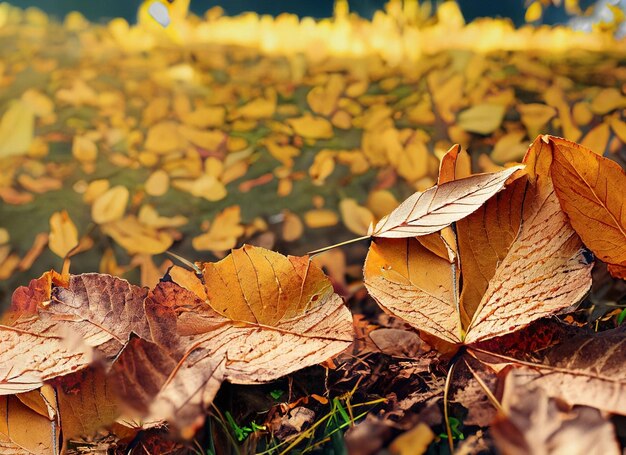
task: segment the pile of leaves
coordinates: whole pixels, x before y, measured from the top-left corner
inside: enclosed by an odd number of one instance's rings
[[[285,15],[275,19],[253,15],[226,17],[217,9],[186,19],[174,10],[168,30],[139,14],[139,25],[131,26],[120,18],[98,25],[73,12],[60,22],[33,8],[22,10],[3,3],[0,8],[0,300],[6,309],[12,289],[52,268],[60,270],[63,259],[71,254],[74,273],[97,271],[123,277],[135,284],[154,287],[171,263],[165,251],[204,261],[222,258],[229,249],[248,243],[296,255],[358,235],[366,235],[368,225],[384,216],[415,191],[435,185],[440,160],[454,142],[470,151],[475,169],[490,173],[521,159],[529,143],[541,132],[561,136],[623,163],[625,88],[624,44],[607,34],[583,34],[564,29],[516,29],[496,18],[466,25],[454,2],[444,2],[433,16],[395,2],[370,21],[342,12],[339,1],[336,18],[316,22]],[[334,253],[332,274],[345,296],[352,295],[367,250],[357,245]],[[487,39],[501,33],[510,39]]]
[[[363,272],[366,288],[386,314],[351,314],[322,270],[307,257],[287,256],[247,244],[217,262],[197,262],[191,270],[174,265],[153,288],[141,288],[111,275],[91,273],[76,275],[51,271],[14,292],[11,306],[0,326],[0,390],[1,394],[0,445],[4,453],[92,453],[104,450],[125,451],[138,447],[150,453],[222,452],[226,446],[210,422],[221,412],[213,405],[222,384],[262,384],[325,361],[327,371],[321,394],[289,392],[287,401],[273,407],[262,424],[238,425],[229,412],[224,419],[248,452],[280,453],[300,446],[326,420],[327,442],[347,427],[346,444],[354,453],[374,453],[396,436],[389,446],[393,453],[424,453],[432,442],[447,439],[451,451],[467,427],[472,432],[459,450],[469,453],[496,448],[507,453],[540,453],[546,446],[559,453],[621,453],[611,416],[626,416],[624,327],[592,332],[572,314],[591,288],[594,254],[618,280],[626,275],[626,215],[623,191],[626,187],[626,174],[616,163],[574,143],[551,136],[539,136],[530,147],[521,164],[492,173],[473,174],[464,152],[456,145],[443,156],[437,185],[411,196],[368,230],[370,245]],[[314,423],[316,405],[331,405],[331,413]],[[370,399],[351,403],[356,392]],[[269,395],[278,400],[283,392],[271,389]],[[373,321],[388,327],[372,330]],[[352,424],[372,410],[362,424]]]

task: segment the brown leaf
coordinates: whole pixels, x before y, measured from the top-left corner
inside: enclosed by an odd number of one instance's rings
[[[138,338],[131,341],[114,366],[120,381],[120,387],[129,404],[155,418],[167,418],[183,430],[183,434],[190,434],[203,421],[203,411],[211,402],[223,380],[245,385],[270,381],[301,368],[319,363],[346,348],[352,340],[352,318],[322,272],[305,257],[288,257],[256,247],[243,246],[221,261],[202,265],[205,287],[210,306],[191,292],[173,283],[162,282],[154,289],[145,310],[155,318],[172,320],[171,311],[177,314],[176,331],[165,330],[153,337],[151,342]]]
[[[56,455],[60,453],[59,438],[61,429],[58,424],[54,391],[50,386],[46,386],[41,389],[17,395],[0,396],[0,452],[9,455],[29,454],[38,455]]]
[[[626,415],[626,342],[624,327],[592,335],[582,335],[567,339],[564,343],[548,350],[542,362],[531,369],[527,367],[514,368],[507,376],[506,381],[510,380],[519,385],[524,384],[542,388],[551,396],[565,401],[573,405],[581,405],[593,407],[617,414]]]
[[[596,409],[584,406],[571,407],[559,400],[551,397],[541,388],[526,389],[522,383],[507,380],[502,403],[506,414],[499,417],[491,428],[497,448],[503,453],[515,455],[532,454],[551,454],[584,455],[596,453],[617,455],[621,453],[615,435],[614,427],[609,420]]]
[[[626,203],[623,196],[626,188],[626,175],[621,167],[611,160],[604,158],[581,146],[563,139],[551,137],[550,141],[554,148],[554,157],[551,168],[552,177],[559,200],[573,227],[588,247],[603,261],[612,264],[626,266]]]
[[[392,213],[380,220],[372,230],[371,235],[375,237],[394,238],[401,238],[412,237],[434,233],[477,210],[484,202],[503,188],[507,179],[517,171],[524,167],[517,166],[492,174],[478,174],[463,179],[447,182],[424,191],[415,193],[398,206]]]
[[[457,223],[461,266],[460,275],[453,253],[448,259],[436,249],[412,239],[376,239],[370,247],[364,270],[366,286],[374,298],[390,313],[403,319],[413,326],[447,343],[473,343],[515,331],[542,317],[563,311],[575,304],[584,296],[591,284],[590,265],[583,259],[580,239],[570,227],[554,193],[549,174],[551,150],[541,137],[533,145],[526,159],[530,176],[518,178],[503,192],[483,206],[473,215]]]

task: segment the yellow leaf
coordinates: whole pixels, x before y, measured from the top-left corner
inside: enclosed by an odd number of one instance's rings
[[[434,440],[435,435],[428,425],[422,422],[420,422],[412,429],[396,437],[390,445],[389,449],[392,454],[403,455],[420,455],[426,452],[430,443]]]
[[[589,103],[585,102],[579,102],[574,105],[572,112],[572,116],[575,123],[580,126],[584,126],[590,123],[593,118],[593,113],[590,108]]]
[[[170,121],[166,121],[155,124],[148,130],[145,144],[145,148],[150,151],[161,154],[166,154],[172,152],[181,151],[185,148],[186,144],[184,139],[181,135],[177,123]]]
[[[150,205],[143,205],[139,211],[138,218],[141,223],[147,226],[158,229],[165,228],[173,228],[180,227],[188,223],[188,219],[181,215],[177,215],[170,217],[160,216],[155,208]]]
[[[478,104],[460,113],[457,120],[459,126],[466,131],[485,135],[493,132],[499,128],[502,122],[506,110],[505,106],[496,104]]]
[[[525,22],[533,22],[538,20],[542,18],[543,9],[540,1],[533,1],[527,9],[525,13]]]
[[[22,101],[18,101],[11,104],[0,120],[0,158],[17,155],[21,155],[27,153],[33,140],[34,134],[34,113],[30,106]]]
[[[34,89],[29,89],[22,95],[21,100],[27,104],[32,110],[36,116],[43,117],[48,116],[54,112],[54,102],[46,95]]]
[[[361,206],[353,199],[342,199],[339,204],[339,208],[344,225],[352,232],[360,236],[366,235],[370,226],[374,219],[374,217],[370,210],[365,207]]]
[[[173,244],[173,238],[166,232],[161,232],[143,224],[133,215],[129,215],[123,218],[115,220],[101,225],[102,232],[111,237],[128,252],[132,254],[138,253],[159,254],[167,250]]]
[[[322,117],[315,117],[307,113],[303,117],[288,119],[287,123],[293,128],[295,133],[306,138],[315,139],[328,139],[333,137],[333,127],[329,121]]]
[[[93,203],[98,197],[104,193],[109,189],[110,185],[109,181],[105,179],[99,179],[93,181],[89,183],[86,190],[83,195],[83,201],[89,204]]]
[[[593,151],[599,155],[603,155],[606,149],[609,140],[610,134],[610,130],[609,125],[605,123],[601,123],[588,132],[586,136],[583,139],[580,144],[581,145]]]
[[[397,161],[397,173],[411,183],[420,179],[428,174],[429,165],[429,159],[430,155],[426,146],[425,143],[420,140],[413,140],[407,145],[401,153]]]
[[[520,114],[522,124],[527,128],[529,138],[534,138],[544,130],[546,124],[558,113],[554,107],[538,103],[532,103],[530,104],[524,104],[517,106],[517,109]]]
[[[10,239],[10,236],[8,232],[5,228],[0,228],[0,245],[4,245],[8,243]]]
[[[327,177],[331,175],[335,168],[335,163],[334,158],[336,153],[331,150],[321,150],[316,154],[313,162],[309,169],[309,174],[314,185],[320,186],[324,184]]]
[[[215,176],[205,174],[194,180],[173,180],[172,185],[176,188],[188,192],[197,197],[201,197],[212,202],[224,199],[227,195],[227,190],[223,183],[219,181]]]
[[[85,136],[75,136],[73,141],[72,148],[72,153],[75,158],[82,163],[90,162],[94,162],[97,158],[98,150],[96,144],[92,140]]]
[[[626,99],[618,89],[612,87],[603,89],[594,96],[590,106],[593,113],[601,115],[605,114],[614,110],[626,107]]]
[[[327,209],[314,209],[307,211],[304,215],[304,220],[306,225],[310,228],[319,228],[335,226],[339,220],[337,213],[331,210]]]
[[[212,151],[217,149],[221,146],[225,144],[226,136],[222,131],[216,130],[208,130],[210,131],[201,130],[185,125],[180,125],[178,129],[181,136],[183,137],[193,144],[206,150]]]
[[[284,219],[282,229],[282,236],[285,241],[290,242],[297,240],[302,236],[304,229],[303,223],[297,215],[287,210],[283,211]]]
[[[108,223],[109,222],[120,219],[124,215],[129,198],[129,192],[127,188],[118,184],[117,186],[111,188],[95,199],[91,212],[93,221],[98,224]]]
[[[233,206],[225,209],[216,216],[207,232],[193,238],[192,243],[195,250],[202,251],[206,250],[220,252],[228,250],[236,246],[238,238],[244,234],[244,228],[241,224],[241,212],[239,206]]]
[[[614,133],[619,139],[622,143],[626,143],[626,122],[614,117],[610,117],[608,120],[611,127]]]
[[[78,232],[76,227],[66,210],[59,212],[54,212],[50,218],[50,233],[48,243],[51,250],[59,257],[64,258],[78,243]]]
[[[367,206],[374,215],[375,219],[378,220],[392,212],[399,204],[399,202],[391,192],[387,190],[377,190],[370,192],[368,197]]]
[[[497,142],[490,156],[493,161],[498,164],[505,164],[509,162],[520,162],[528,148],[528,141],[524,140],[526,133],[523,131],[517,131],[503,135]]]
[[[224,124],[225,114],[225,109],[221,106],[210,106],[208,107],[203,107],[182,116],[181,119],[185,124],[195,127],[202,128],[216,128],[220,127]]]
[[[145,183],[145,190],[148,195],[155,196],[161,196],[168,192],[169,186],[169,175],[165,171],[161,170],[156,170],[149,176]]]

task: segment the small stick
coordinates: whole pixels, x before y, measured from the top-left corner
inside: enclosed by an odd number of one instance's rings
[[[371,236],[364,236],[352,239],[342,242],[316,250],[307,253],[308,255],[313,256],[322,253],[331,249],[353,243],[371,238]]]

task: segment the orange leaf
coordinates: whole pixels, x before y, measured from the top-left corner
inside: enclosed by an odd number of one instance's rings
[[[604,262],[622,266],[626,265],[626,202],[624,198],[626,187],[626,175],[618,164],[606,158],[602,157],[579,145],[559,138],[551,137],[550,141],[554,148],[554,156],[551,168],[552,177],[559,200],[573,227],[588,247]]]

